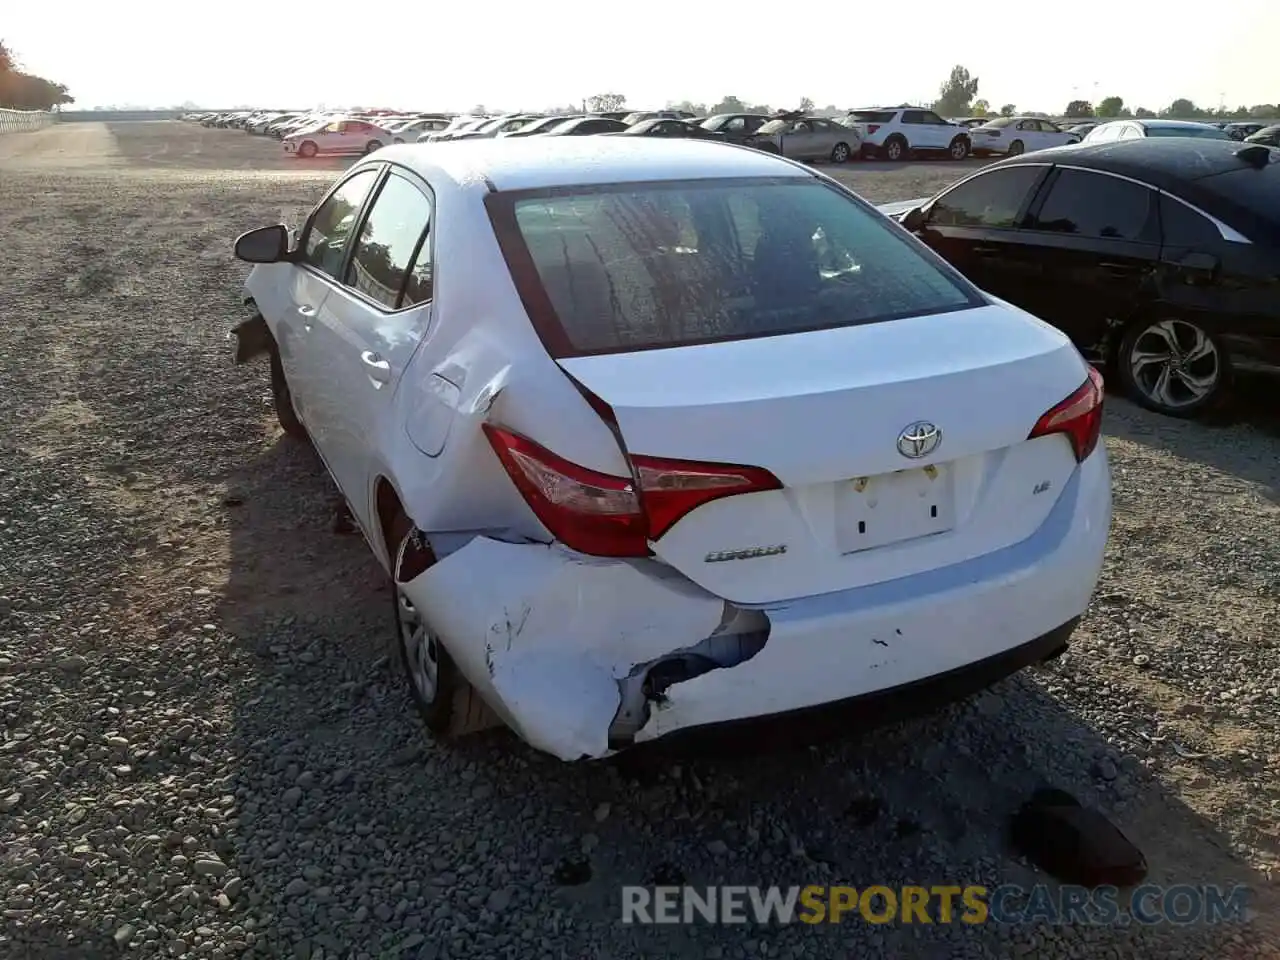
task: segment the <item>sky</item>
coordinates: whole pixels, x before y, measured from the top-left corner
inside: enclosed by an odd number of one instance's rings
[[[1076,0],[1058,5],[1022,0],[806,5],[790,23],[774,4],[648,0],[644,3],[562,0],[539,4],[495,0],[457,4],[407,0],[360,3],[224,0],[196,5],[148,0],[74,0],[51,8],[38,3],[6,4],[0,36],[27,71],[67,85],[80,107],[118,106],[355,106],[428,110],[537,109],[578,103],[594,93],[619,92],[636,109],[683,101],[712,104],[727,95],[776,107],[796,104],[803,97],[842,108],[932,100],[954,64],[963,64],[980,81],[978,98],[1056,114],[1071,100],[1122,96],[1128,106],[1159,109],[1180,96],[1210,107],[1280,102],[1274,39],[1280,35],[1280,0],[1218,0],[1214,4],[1146,5],[1133,0]]]

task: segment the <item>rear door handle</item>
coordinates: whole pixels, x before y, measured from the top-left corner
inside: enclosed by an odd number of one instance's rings
[[[378,385],[389,382],[391,375],[390,364],[377,353],[370,351],[362,351],[361,358],[366,374]]]

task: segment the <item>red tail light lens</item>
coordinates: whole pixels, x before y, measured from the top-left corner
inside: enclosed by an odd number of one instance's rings
[[[636,479],[619,477],[584,468],[562,458],[525,437],[486,423],[483,428],[502,464],[531,509],[557,540],[574,550],[594,556],[635,557],[650,555],[648,543],[659,538],[678,520],[696,507],[725,496],[781,488],[780,482],[769,472],[760,468],[632,456]]]
[[[868,135],[874,134],[879,128],[881,124],[868,124],[867,129]]]
[[[656,540],[681,518],[697,507],[719,498],[745,493],[779,489],[782,483],[771,473],[761,468],[720,464],[708,464],[633,455],[632,460],[640,483],[643,507],[648,520],[649,539]]]
[[[1065,434],[1070,441],[1078,463],[1082,462],[1093,452],[1099,441],[1103,417],[1104,383],[1102,376],[1095,368],[1090,367],[1087,379],[1081,387],[1041,416],[1030,434],[1029,439],[1059,433]]]

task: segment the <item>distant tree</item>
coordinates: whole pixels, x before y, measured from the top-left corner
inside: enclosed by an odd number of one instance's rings
[[[734,113],[742,113],[749,112],[745,104],[738,98],[734,96],[724,96],[722,100],[708,107],[708,111],[710,115]]]
[[[1090,102],[1082,100],[1072,100],[1067,106],[1064,112],[1065,117],[1073,119],[1094,117],[1094,110],[1093,106]]]
[[[1016,111],[1016,104],[1004,104],[1000,109],[1000,115],[1004,117],[1010,117],[1015,115]]]
[[[772,115],[775,111],[769,104],[753,104],[747,106],[744,112],[763,115]]]
[[[588,112],[595,113],[618,111],[626,107],[626,95],[615,93],[603,93],[588,97],[586,103]]]
[[[1139,119],[1150,118],[1154,118],[1158,115],[1154,112],[1144,107],[1137,107],[1134,112],[1134,116]]]
[[[65,86],[19,70],[16,53],[9,47],[0,41],[0,106],[22,110],[49,110],[75,101]]]
[[[1275,118],[1280,115],[1280,106],[1273,104],[1260,104],[1250,107],[1246,115],[1251,118],[1262,120]]]
[[[1202,111],[1190,100],[1186,98],[1177,98],[1161,113],[1164,117],[1191,119],[1202,115]]]
[[[669,104],[670,109],[691,113],[697,116],[704,116],[708,115],[706,104],[696,103],[687,100],[677,103]]]
[[[978,99],[972,104],[971,109],[972,115],[978,117],[985,117],[990,111],[990,105],[988,101],[984,99]]]
[[[1109,119],[1119,117],[1124,109],[1124,103],[1123,98],[1116,96],[1111,96],[1103,99],[1098,105],[1096,111],[1096,117]]]
[[[471,109],[470,114],[474,116],[484,116],[488,114],[486,106],[482,104],[477,104]]]
[[[979,86],[979,79],[971,76],[968,70],[961,65],[956,65],[952,70],[947,80],[941,85],[939,98],[931,107],[944,116],[960,116],[969,114],[971,104],[976,96]]]
[[[816,105],[812,99],[808,97],[802,97],[799,102],[797,109],[802,112],[806,113],[811,113],[814,109]]]

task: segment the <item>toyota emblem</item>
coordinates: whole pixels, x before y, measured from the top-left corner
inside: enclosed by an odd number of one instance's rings
[[[898,436],[897,447],[900,453],[905,457],[912,459],[922,458],[934,452],[940,444],[942,436],[941,428],[927,421],[917,421],[904,428]]]

